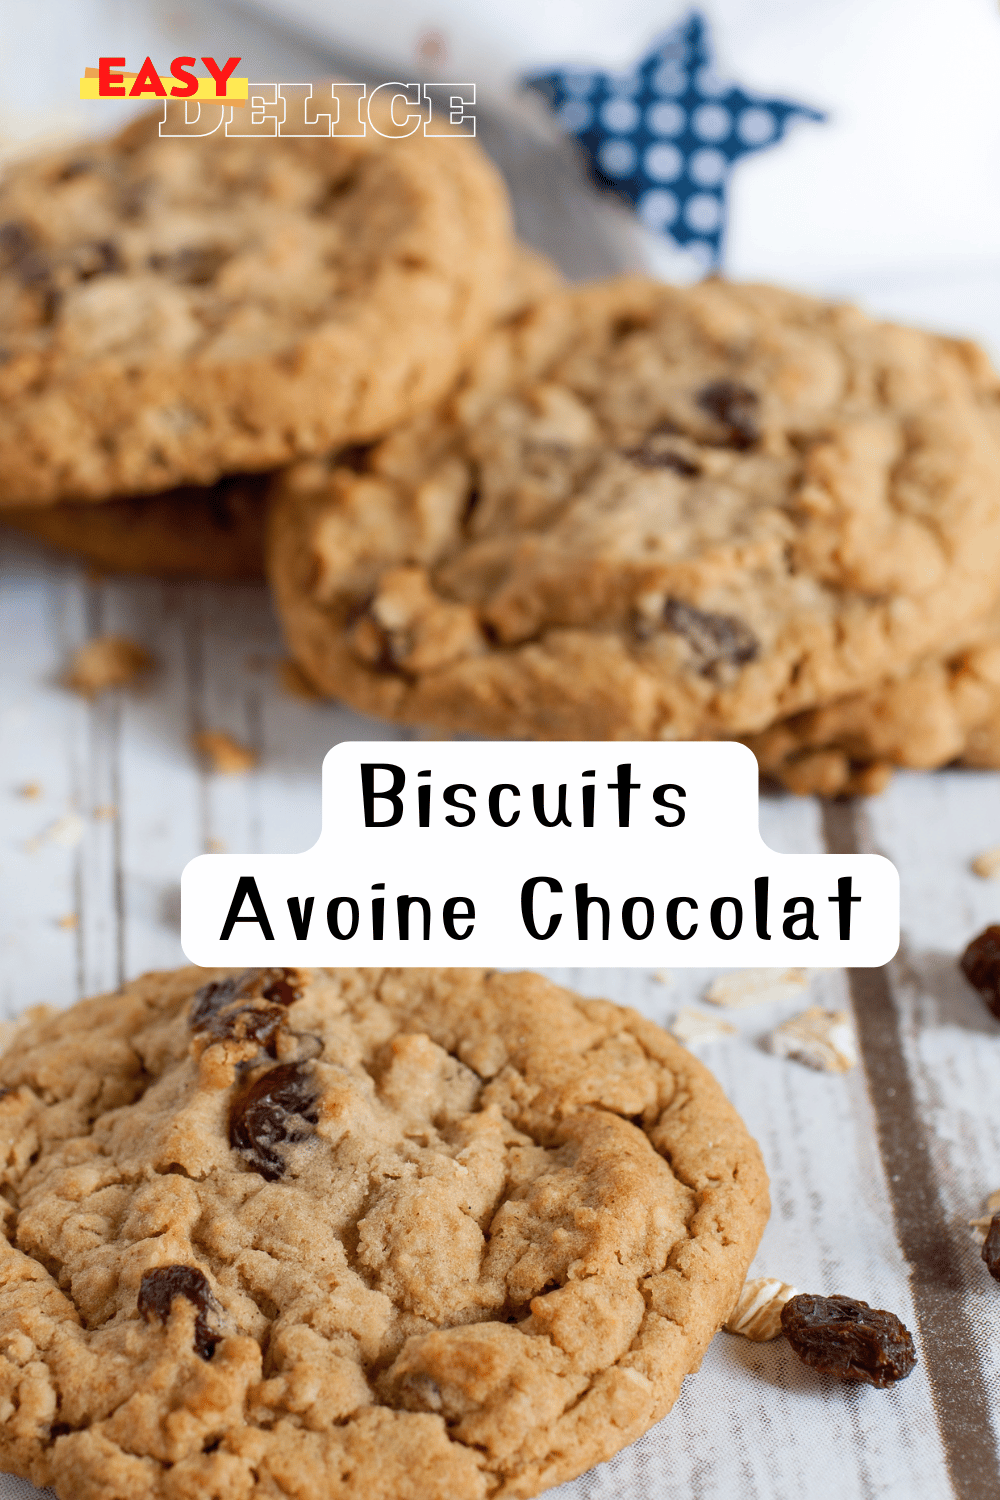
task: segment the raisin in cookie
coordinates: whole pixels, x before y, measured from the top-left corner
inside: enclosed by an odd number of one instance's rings
[[[765,774],[795,793],[827,796],[870,795],[885,789],[895,766],[929,770],[954,762],[977,768],[1000,768],[1000,618],[994,617],[978,643],[943,657],[926,660],[872,690],[796,715],[747,740]]]
[[[0,188],[0,504],[43,504],[65,499],[89,500],[212,482],[227,472],[259,470],[373,436],[442,396],[497,307],[510,259],[508,208],[500,178],[474,143],[463,138],[386,138],[371,131],[364,138],[159,138],[157,118],[146,116],[107,143],[90,142],[8,169]]]
[[[62,505],[0,509],[0,526],[6,526],[87,561],[102,571],[168,578],[200,578],[223,581],[263,578],[264,570],[267,476],[232,476],[209,487],[186,487],[156,494],[109,501],[100,505]]]
[[[453,971],[189,970],[156,974],[22,1029],[17,1050],[0,1063],[5,1232],[0,1243],[0,1463],[67,1500],[261,1500],[274,1496],[452,1500],[531,1496],[612,1455],[662,1417],[735,1301],[767,1216],[767,1182],[756,1145],[708,1072],[664,1032],[632,1011],[578,997],[535,975]]]
[[[364,475],[328,463],[296,465],[278,481],[268,564],[289,646],[319,689],[384,718],[499,736],[614,739],[722,737],[757,732],[783,717],[873,686],[905,665],[948,645],[993,602],[1000,565],[1000,428],[997,378],[975,346],[869,320],[857,310],[773,289],[707,281],[688,291],[628,279],[555,294],[488,341],[458,396],[436,413],[407,424],[371,451]]]

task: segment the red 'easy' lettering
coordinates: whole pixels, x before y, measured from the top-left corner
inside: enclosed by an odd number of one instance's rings
[[[118,72],[112,72],[111,69],[124,69],[126,61],[124,57],[100,57],[98,67],[99,97],[124,97],[126,92],[123,83],[122,73]]]
[[[146,57],[129,92],[129,98],[134,98],[146,93],[152,93],[159,97],[166,97],[166,90],[161,81],[150,57]]]
[[[240,61],[240,57],[230,57],[221,70],[212,57],[202,57],[202,61],[216,82],[216,97],[226,97],[226,82]]]
[[[171,87],[170,93],[172,97],[183,98],[189,97],[197,91],[198,83],[197,77],[186,70],[194,65],[196,59],[192,56],[179,56],[172,61],[170,70],[173,77],[185,84],[185,88]]]

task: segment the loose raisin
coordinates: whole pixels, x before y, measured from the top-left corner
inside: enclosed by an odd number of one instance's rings
[[[702,675],[708,675],[720,665],[739,666],[755,659],[759,650],[759,643],[749,627],[738,617],[704,612],[680,600],[668,598],[664,610],[664,619],[670,630],[683,636],[692,648],[696,663]]]
[[[279,1179],[284,1173],[286,1164],[283,1146],[307,1139],[318,1119],[317,1090],[311,1074],[302,1064],[290,1063],[271,1068],[239,1091],[232,1103],[229,1119],[229,1144],[245,1156],[249,1166],[271,1182]]]
[[[826,1298],[809,1294],[800,1294],[788,1300],[781,1312],[782,1330],[798,1356],[806,1363],[823,1373],[884,1388],[906,1377],[917,1363],[911,1334],[895,1315],[885,1310],[873,1309],[866,1302],[839,1295]]]
[[[156,1319],[166,1325],[175,1297],[182,1296],[196,1307],[194,1338],[195,1351],[202,1359],[209,1360],[222,1336],[209,1326],[209,1319],[215,1317],[220,1310],[207,1279],[199,1268],[178,1264],[153,1269],[144,1273],[141,1280],[137,1302],[139,1313],[148,1320]]]
[[[1000,1020],[1000,925],[993,924],[983,931],[969,943],[960,960],[960,967],[968,982],[977,990],[992,1014]]]
[[[993,1278],[1000,1281],[1000,1213],[992,1218],[982,1249],[982,1258]]]
[[[760,433],[756,418],[759,399],[753,389],[729,379],[721,379],[705,386],[697,395],[698,405],[728,429],[726,440],[727,446],[740,450],[749,448],[760,439]]]

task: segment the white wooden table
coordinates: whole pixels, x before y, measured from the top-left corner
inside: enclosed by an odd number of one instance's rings
[[[843,1292],[898,1312],[917,1338],[921,1363],[906,1382],[886,1393],[827,1381],[801,1365],[783,1339],[760,1346],[721,1334],[668,1419],[617,1459],[558,1491],[563,1500],[913,1500],[975,1500],[1000,1494],[997,1441],[1000,1287],[988,1277],[966,1222],[1000,1183],[1000,1028],[956,970],[957,955],[971,936],[1000,915],[1000,886],[970,874],[969,857],[1000,840],[1000,775],[948,772],[900,775],[877,802],[827,807],[806,799],[764,798],[761,830],[774,848],[790,851],[877,849],[894,860],[902,876],[904,943],[888,970],[815,973],[809,1001],[854,1009],[864,1064],[846,1076],[821,1075],[769,1055],[761,1041],[801,1000],[728,1015],[740,1033],[701,1049],[761,1143],[772,1179],[774,1210],[755,1267],[815,1293]],[[310,846],[319,830],[321,757],[340,738],[389,738],[395,732],[341,708],[288,697],[277,677],[284,651],[265,587],[90,579],[85,568],[0,533],[0,1006],[8,1016],[41,1001],[64,1005],[151,968],[180,964],[178,875],[188,858],[205,850],[290,851]],[[640,262],[642,249],[614,210],[595,206],[564,155],[494,120],[483,134],[512,179],[523,232],[580,276]],[[884,311],[1000,341],[1000,277],[985,273],[977,284],[943,274],[931,284],[883,281],[854,289]],[[160,664],[148,687],[86,701],[60,687],[60,674],[77,644],[110,631],[144,643]],[[709,972],[675,971],[666,985],[644,970],[576,970],[551,973],[582,992],[630,1003],[664,1023],[684,1004],[701,1005]],[[244,778],[210,775],[196,759],[190,740],[201,729],[224,729],[259,753],[259,767]],[[288,45],[290,57],[318,74],[332,61]],[[30,1486],[0,1476],[0,1500],[33,1496]],[[261,55],[281,44],[260,32]]]

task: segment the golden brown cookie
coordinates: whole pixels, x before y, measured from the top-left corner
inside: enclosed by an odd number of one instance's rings
[[[499,176],[473,141],[458,137],[281,138],[160,138],[156,117],[146,116],[108,142],[88,142],[8,169],[0,193],[0,505],[48,504],[211,483],[224,473],[258,470],[375,436],[442,396],[497,308],[511,257],[507,201]]]
[[[977,768],[1000,768],[1000,620],[995,617],[978,633],[982,638],[966,649],[924,661],[868,693],[855,695],[784,720],[746,741],[757,757],[762,771],[796,793],[827,796],[870,795],[884,789],[895,767],[930,770],[953,762]]]
[[[235,475],[207,487],[189,486],[161,493],[91,504],[2,508],[0,526],[9,526],[59,549],[83,558],[103,571],[171,578],[200,578],[224,581],[262,578],[265,572],[266,494],[270,476]],[[498,316],[510,318],[559,284],[559,273],[550,261],[523,245],[516,245],[500,296]],[[338,464],[364,466],[367,448],[361,445],[338,452]]]
[[[457,399],[398,430],[373,449],[363,475],[326,462],[294,466],[277,484],[269,569],[290,649],[318,688],[366,712],[405,722],[509,737],[639,739],[743,736],[803,710],[871,687],[926,655],[947,649],[993,602],[1000,563],[1000,433],[997,379],[981,351],[968,344],[869,320],[857,310],[769,288],[708,281],[685,291],[636,279],[558,292],[488,341]]]
[[[659,1028],[628,1009],[578,997],[535,975],[466,970],[188,970],[148,976],[55,1017],[31,1019],[0,1066],[5,1232],[0,1244],[0,1462],[66,1500],[263,1500],[267,1497],[450,1500],[532,1496],[610,1456],[663,1416],[734,1304],[767,1217],[767,1181],[756,1145],[706,1069]]]
[[[102,571],[168,578],[200,578],[224,581],[262,578],[265,570],[266,492],[269,476],[233,476],[208,487],[187,487],[152,495],[109,501],[101,505],[62,505],[0,509],[0,526],[8,526],[58,549],[84,559]]]

